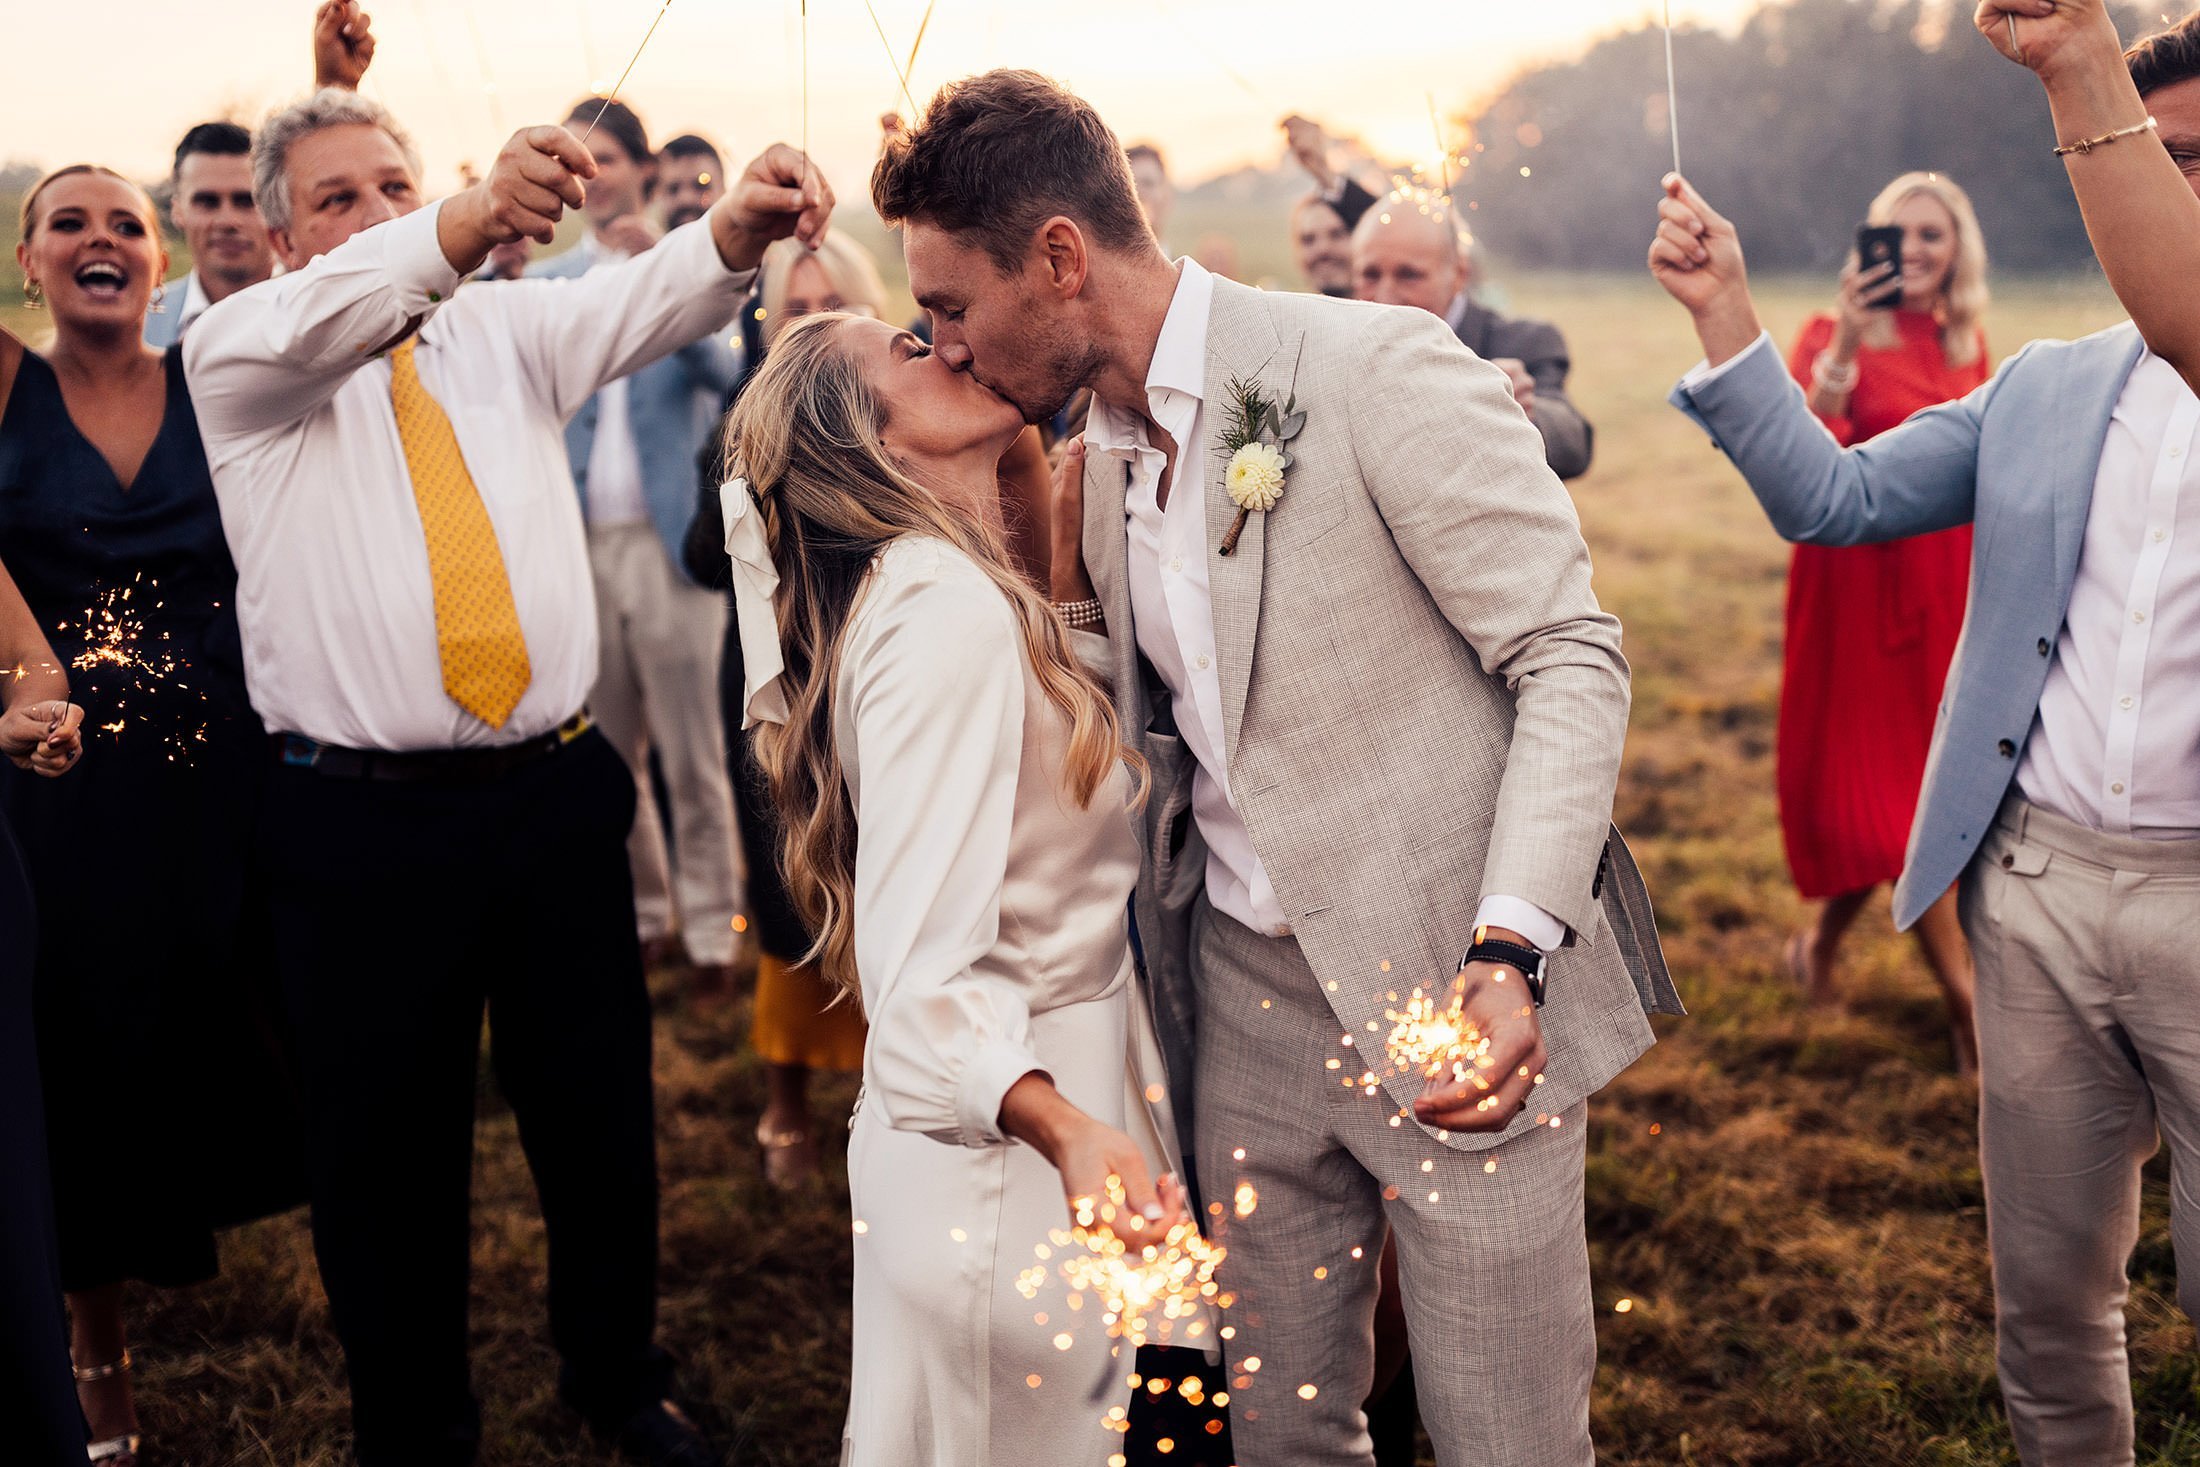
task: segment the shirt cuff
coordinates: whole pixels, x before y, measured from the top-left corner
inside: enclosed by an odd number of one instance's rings
[[[1000,1108],[1007,1092],[1025,1075],[1044,1070],[1033,1051],[1026,1045],[1005,1038],[987,1041],[969,1058],[957,1087],[956,1106],[964,1145],[977,1148],[998,1144],[1006,1139],[1000,1127]]]
[[[438,220],[444,201],[440,200],[384,225],[383,265],[406,315],[427,315],[451,298],[462,280],[445,255],[440,242]]]
[[[1476,918],[1476,927],[1497,927],[1519,932],[1532,945],[1547,954],[1564,945],[1567,930],[1565,924],[1538,906],[1523,899],[1492,894],[1481,901]]]
[[[1760,333],[1759,337],[1747,348],[1715,367],[1710,365],[1707,360],[1700,360],[1681,380],[1681,388],[1691,392],[1717,381],[1744,361],[1762,350],[1776,349],[1768,329]]]
[[[718,250],[708,215],[673,231],[660,240],[654,248],[684,251],[695,256],[696,270],[707,275],[714,287],[723,288],[739,300],[751,293],[760,273],[760,266],[740,271],[729,270]]]

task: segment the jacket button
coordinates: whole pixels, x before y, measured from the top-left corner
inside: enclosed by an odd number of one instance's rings
[[[2012,740],[2004,739],[1997,744],[1998,751],[2003,758],[2013,758],[2017,748]]]
[[[2044,638],[2040,638],[2036,645],[2036,649],[2039,655],[2044,656],[2049,655],[2051,648],[2048,639]]]

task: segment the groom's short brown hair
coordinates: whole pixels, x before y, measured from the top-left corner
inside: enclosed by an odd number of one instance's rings
[[[1021,263],[1039,226],[1057,214],[1071,219],[1100,246],[1128,250],[1153,239],[1137,199],[1124,149],[1093,108],[1065,88],[1031,71],[1003,69],[951,83],[936,94],[919,123],[890,139],[871,176],[874,207],[890,226],[914,219],[972,239],[1005,274]]]

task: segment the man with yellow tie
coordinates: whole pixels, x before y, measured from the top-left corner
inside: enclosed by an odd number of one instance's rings
[[[385,109],[362,95],[331,89],[276,113],[258,135],[254,188],[289,273],[210,308],[187,339],[186,365],[240,578],[238,607],[250,693],[274,740],[263,842],[285,993],[307,1095],[316,1252],[352,1381],[358,1456],[365,1467],[470,1463],[480,1434],[467,1363],[468,1192],[479,1036],[487,1011],[496,1075],[516,1117],[542,1205],[551,1254],[548,1299],[564,1397],[598,1433],[638,1461],[696,1467],[721,1461],[668,1399],[671,1364],[653,1342],[657,1219],[648,1022],[625,846],[635,795],[623,761],[590,725],[583,704],[597,671],[597,625],[584,532],[561,435],[564,421],[600,387],[732,320],[772,239],[821,239],[834,199],[802,154],[777,146],[757,159],[714,210],[634,261],[572,279],[460,285],[500,242],[548,238],[595,170],[588,152],[563,128],[531,127],[508,142],[486,181],[432,206],[420,199],[418,154]]]

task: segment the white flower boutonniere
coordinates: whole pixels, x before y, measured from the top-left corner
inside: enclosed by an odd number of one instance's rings
[[[1252,513],[1271,512],[1284,494],[1286,473],[1293,461],[1285,447],[1305,427],[1305,414],[1296,410],[1294,397],[1279,407],[1259,384],[1233,379],[1226,388],[1228,420],[1220,436],[1221,450],[1229,456],[1225,484],[1230,498],[1239,511],[1217,550],[1223,558],[1233,554]]]

